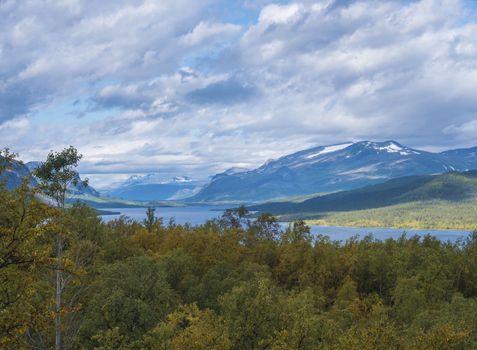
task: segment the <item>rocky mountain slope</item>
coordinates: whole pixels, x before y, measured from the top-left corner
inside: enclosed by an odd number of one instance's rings
[[[435,153],[419,150],[404,146],[395,141],[378,142],[363,141],[354,143],[345,143],[313,148],[295,153],[267,162],[257,169],[229,174],[224,173],[217,176],[197,194],[187,200],[198,202],[255,202],[291,196],[297,196],[315,193],[326,193],[353,189],[382,182],[394,178],[413,175],[425,175],[445,173],[451,171],[465,171],[471,169],[477,169],[477,147],[468,149],[453,150],[440,153]]]

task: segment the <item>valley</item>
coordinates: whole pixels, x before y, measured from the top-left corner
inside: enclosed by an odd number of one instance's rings
[[[170,207],[174,208],[218,205],[230,207],[246,204],[251,211],[276,215],[283,221],[302,219],[314,225],[361,227],[385,227],[425,229],[458,229],[473,230],[477,221],[477,171],[467,170],[477,168],[476,147],[472,148],[433,153],[406,147],[395,141],[376,142],[360,141],[317,147],[290,154],[267,162],[255,169],[233,168],[212,176],[207,180],[195,180],[183,175],[166,180],[156,173],[132,176],[116,186],[97,191],[92,183],[87,186],[73,186],[68,189],[67,204],[71,205],[78,201],[100,210],[110,210],[115,214],[122,208]],[[22,178],[29,177],[30,186],[35,186],[37,179],[29,174],[38,166],[38,162],[16,163],[14,167],[2,175],[9,189],[20,185]]]

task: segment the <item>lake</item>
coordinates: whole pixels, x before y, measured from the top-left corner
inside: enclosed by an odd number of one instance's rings
[[[328,236],[333,240],[344,241],[349,238],[356,235],[363,237],[368,234],[373,234],[375,238],[382,240],[389,238],[399,238],[404,232],[408,236],[429,234],[443,241],[448,241],[455,242],[458,238],[467,236],[470,232],[462,230],[435,230],[380,228],[335,227],[331,226],[323,226],[311,225],[311,232],[316,235],[319,234]],[[184,207],[160,207],[156,208],[156,216],[164,218],[164,223],[168,223],[169,219],[174,218],[176,223],[181,224],[189,223],[193,225],[199,225],[204,223],[208,220],[221,216],[223,210],[227,208],[223,206],[188,206]],[[105,208],[104,210],[122,213],[119,215],[102,215],[103,221],[110,221],[119,218],[120,215],[124,215],[134,220],[141,221],[146,217],[146,208]]]

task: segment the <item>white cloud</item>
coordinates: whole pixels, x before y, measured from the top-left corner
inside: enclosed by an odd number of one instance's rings
[[[235,34],[240,31],[241,27],[238,25],[223,23],[218,23],[200,22],[192,31],[182,36],[180,40],[187,45],[198,45],[202,43],[207,40],[213,40],[219,38],[224,41],[228,36]]]
[[[237,164],[251,168],[268,159],[310,146],[362,139],[395,139],[410,146],[436,149],[474,145],[475,137],[477,74],[477,24],[470,20],[461,0],[383,1],[293,1],[287,4],[262,0],[256,22],[251,25],[233,23],[220,15],[211,16],[207,9],[208,1],[167,1],[127,0],[92,2],[78,1],[45,1],[7,2],[0,6],[0,17],[9,19],[1,22],[0,57],[0,123],[0,138],[30,159],[43,156],[48,149],[74,143],[85,155],[82,168],[89,173],[108,172],[120,173],[158,171],[168,174],[205,176]],[[86,116],[80,120],[68,115],[62,123],[45,124],[45,115],[57,105],[53,101],[82,100],[75,111]],[[22,135],[9,132],[6,126],[22,120]],[[41,119],[25,119],[33,111],[44,113]],[[245,2],[245,10],[255,11],[258,2]],[[99,118],[87,117],[99,112],[107,114]]]
[[[24,118],[16,118],[7,121],[1,124],[0,125],[0,131],[15,131],[17,132],[26,129],[30,126],[30,123],[28,119]]]
[[[453,124],[447,127],[443,130],[445,134],[464,139],[468,139],[474,137],[477,133],[477,119],[475,119],[468,122],[459,125],[455,125]]]
[[[296,3],[288,5],[278,5],[272,4],[264,7],[260,14],[259,19],[259,23],[264,23],[268,25],[273,24],[281,24],[293,22],[299,19],[301,16],[300,12],[303,11],[303,6]]]

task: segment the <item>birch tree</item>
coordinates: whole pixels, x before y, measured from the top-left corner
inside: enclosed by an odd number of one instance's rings
[[[69,187],[80,185],[87,186],[87,181],[81,181],[75,169],[82,157],[72,145],[59,152],[55,152],[51,151],[48,155],[46,161],[40,164],[34,172],[39,181],[39,187],[43,193],[52,199],[59,210],[64,210],[67,192]],[[55,273],[56,284],[55,291],[55,349],[60,350],[62,347],[62,296],[65,286],[65,269],[63,255],[66,241],[65,238],[65,232],[61,232],[61,228],[65,226],[60,223],[58,231],[56,235],[55,250],[55,256],[56,260]]]

